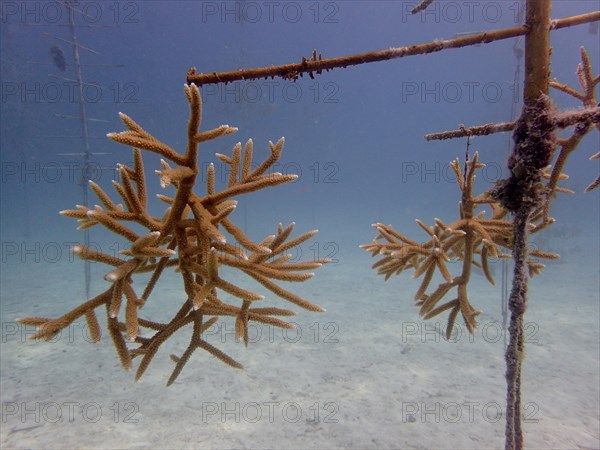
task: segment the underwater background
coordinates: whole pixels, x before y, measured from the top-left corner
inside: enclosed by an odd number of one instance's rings
[[[461,321],[451,342],[443,337],[446,315],[424,322],[412,302],[419,282],[406,272],[385,282],[370,266],[375,261],[360,246],[376,237],[371,223],[382,222],[420,242],[426,237],[414,219],[454,221],[460,193],[448,163],[457,157],[464,162],[465,139],[425,142],[424,134],[487,123],[513,121],[520,111],[523,73],[518,71],[522,38],[340,69],[290,82],[278,79],[203,86],[203,130],[226,124],[240,128],[237,133],[200,146],[201,172],[215,161],[218,183],[225,183],[228,175],[214,156],[252,137],[257,161],[268,155],[268,140],[287,139],[277,171],[298,175],[296,182],[241,196],[232,220],[256,241],[276,232],[277,224],[295,222],[297,233],[318,229],[318,235],[295,249],[294,260],[333,258],[309,281],[293,286],[292,291],[326,308],[326,313],[313,313],[294,307],[296,331],[255,326],[248,348],[235,340],[233,320],[221,319],[206,338],[245,365],[243,371],[232,369],[205,352],[196,352],[172,387],[164,387],[173,366],[166,350],[161,350],[140,382],[122,369],[109,336],[92,345],[83,322],[76,323],[51,342],[31,342],[32,328],[15,323],[22,316],[58,317],[86,300],[84,263],[70,249],[84,239],[75,222],[57,213],[83,203],[84,179],[91,179],[110,192],[117,162],[131,163],[130,150],[107,139],[106,133],[124,130],[117,112],[126,113],[156,137],[181,152],[186,146],[188,110],[183,88],[189,68],[206,73],[300,62],[315,49],[326,59],[521,25],[522,3],[521,1],[435,1],[424,13],[410,14],[416,2],[394,1],[78,1],[75,16],[84,97],[78,95],[67,8],[60,2],[2,1],[1,30],[0,320],[2,327],[0,370],[1,403],[0,444],[3,448],[495,448],[503,447],[505,395],[502,297],[510,280],[511,262],[493,261],[494,287],[476,269],[469,292],[472,304],[483,311],[475,334],[470,337]],[[582,193],[598,175],[599,163],[588,159],[599,150],[600,136],[593,130],[570,157],[563,185],[576,193],[557,197],[550,212],[556,223],[533,238],[531,246],[562,255],[531,280],[523,381],[525,441],[530,448],[599,448],[600,192]],[[600,67],[598,23],[552,31],[552,77],[576,88],[581,45],[587,49],[596,75]],[[507,175],[510,133],[473,138],[470,148],[486,166],[476,180],[477,194]],[[139,314],[150,318],[179,307],[183,294],[179,277],[173,273]],[[152,171],[161,167],[158,155],[144,153],[151,213],[161,217],[163,205],[152,196],[163,192]],[[553,1],[553,19],[599,10],[599,1]],[[94,226],[89,241],[111,255],[125,248],[125,242]],[[105,265],[91,264],[91,296],[107,288]],[[84,172],[80,101],[84,102],[89,136],[89,164]],[[573,99],[553,90],[550,95],[560,109],[580,107]],[[168,341],[169,351],[181,352],[188,343],[184,332]],[[288,307],[285,301],[267,293],[267,306]]]

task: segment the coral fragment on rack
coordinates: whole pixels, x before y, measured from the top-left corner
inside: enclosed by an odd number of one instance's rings
[[[414,296],[415,303],[420,309],[418,313],[427,320],[449,310],[446,332],[447,339],[451,337],[456,318],[460,312],[468,331],[472,334],[477,325],[476,317],[481,313],[469,302],[467,289],[473,266],[481,270],[491,284],[495,283],[490,268],[489,258],[511,258],[513,225],[506,217],[508,212],[485,193],[477,196],[473,196],[473,186],[477,170],[485,166],[479,161],[477,152],[470,161],[467,161],[463,170],[457,159],[449,163],[456,176],[456,181],[461,193],[459,208],[460,215],[458,219],[448,224],[439,219],[434,219],[435,225],[429,226],[417,219],[417,223],[426,233],[430,239],[424,242],[414,241],[405,235],[396,231],[392,226],[379,223],[373,225],[378,233],[372,243],[360,245],[375,257],[382,257],[371,266],[387,280],[393,275],[398,275],[405,270],[414,270],[413,277],[423,279]],[[460,274],[453,276],[446,264],[452,261],[462,262]],[[533,250],[530,256],[538,258],[558,258],[556,254]],[[544,266],[533,260],[528,260],[530,273],[536,274]],[[437,287],[427,293],[436,272],[444,279]],[[492,213],[490,217],[486,217],[485,211],[475,212],[476,208],[484,203],[490,206]],[[457,296],[439,306],[441,300],[455,287]]]

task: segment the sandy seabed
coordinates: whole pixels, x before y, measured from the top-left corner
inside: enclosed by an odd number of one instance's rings
[[[234,341],[232,319],[207,331],[206,339],[244,364],[244,370],[232,369],[198,349],[173,386],[164,387],[173,366],[167,354],[180,353],[187,347],[189,328],[175,335],[160,351],[139,383],[121,368],[110,339],[105,335],[99,344],[89,344],[84,326],[77,322],[51,343],[27,341],[33,329],[14,324],[16,316],[58,316],[77,305],[81,294],[81,272],[60,264],[5,265],[2,269],[2,334],[1,367],[2,416],[0,444],[2,448],[328,448],[478,449],[503,448],[505,399],[504,344],[499,289],[491,287],[478,275],[470,285],[472,304],[483,310],[475,336],[469,336],[461,323],[453,343],[445,340],[441,334],[445,328],[445,315],[437,323],[421,321],[411,299],[417,286],[408,274],[385,282],[369,269],[369,257],[359,254],[322,268],[310,282],[295,286],[293,291],[327,308],[323,314],[298,311],[295,330],[284,331],[263,326],[251,327],[249,348]],[[599,449],[599,315],[598,264],[593,257],[588,265],[578,261],[550,264],[541,276],[533,279],[526,327],[527,343],[523,380],[526,448],[561,449]],[[156,298],[172,298],[178,308],[179,284],[163,285],[155,292]],[[162,314],[158,306],[146,305],[140,314],[152,317]],[[284,306],[284,301],[267,297],[269,305]],[[102,267],[93,268],[101,276]]]

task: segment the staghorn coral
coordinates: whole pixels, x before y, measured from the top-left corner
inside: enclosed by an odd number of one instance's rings
[[[20,323],[38,326],[33,338],[48,340],[79,317],[85,316],[93,341],[99,341],[101,333],[95,310],[103,305],[106,309],[107,327],[123,367],[129,370],[135,357],[142,357],[134,379],[139,380],[162,344],[177,331],[189,324],[193,324],[189,345],[181,356],[171,355],[175,367],[167,383],[172,385],[195,350],[201,348],[232,367],[242,368],[238,362],[202,338],[202,333],[222,316],[235,317],[236,338],[248,345],[248,322],[253,321],[278,327],[291,328],[291,324],[279,318],[294,315],[293,311],[269,306],[259,307],[253,302],[264,299],[264,295],[246,290],[223,279],[221,269],[225,266],[239,270],[276,295],[305,309],[318,312],[324,309],[281,287],[278,281],[303,282],[314,275],[311,271],[330,260],[320,259],[303,262],[290,262],[288,251],[316,234],[314,230],[293,238],[294,223],[285,227],[280,223],[275,233],[258,242],[253,241],[228,218],[236,209],[235,196],[293,181],[297,177],[269,171],[280,158],[284,143],[283,137],[275,144],[269,142],[270,154],[257,168],[253,166],[253,143],[250,139],[243,148],[240,142],[233,149],[231,156],[217,154],[218,158],[230,167],[230,176],[226,187],[218,192],[215,183],[215,166],[211,164],[206,173],[206,194],[200,197],[192,191],[198,175],[197,158],[199,144],[238,131],[228,125],[200,132],[202,105],[199,89],[194,85],[185,85],[185,92],[190,108],[187,147],[183,155],[155,138],[125,114],[119,114],[128,131],[107,134],[112,140],[133,147],[133,167],[118,165],[119,181],[112,182],[123,203],[117,203],[95,182],[89,184],[103,205],[91,208],[81,205],[60,214],[79,220],[79,229],[102,225],[131,243],[118,257],[77,245],[73,250],[81,258],[106,264],[112,268],[103,278],[111,284],[105,291],[56,319],[29,317],[18,319]],[[172,268],[181,276],[184,291],[181,304],[168,323],[161,323],[140,317],[139,311],[149,299],[155,286],[165,271]],[[163,157],[161,170],[156,171],[163,188],[174,186],[174,196],[158,195],[167,206],[162,219],[148,214],[145,176],[141,150],[157,153]],[[140,273],[151,273],[150,278],[140,296],[133,287],[133,278]],[[229,304],[220,300],[220,290],[240,299],[240,305]],[[128,223],[147,228],[147,233],[138,235]]]
[[[553,172],[548,183],[548,189],[545,201],[541,210],[536,213],[541,215],[544,223],[552,222],[549,216],[550,205],[559,178],[559,174],[563,169],[569,156],[577,147],[585,135],[595,127],[600,132],[600,121],[596,118],[595,123],[591,120],[587,120],[578,122],[572,134],[567,138],[562,138],[558,139],[560,150],[557,157]],[[599,105],[596,96],[596,88],[600,82],[600,75],[593,76],[593,69],[589,55],[583,46],[580,50],[581,63],[577,67],[578,80],[581,87],[580,91],[555,80],[549,83],[550,87],[554,88],[571,96],[580,101],[584,109],[591,109]],[[600,175],[595,180],[588,185],[585,191],[589,192],[600,185]],[[600,153],[597,153],[590,157],[591,160],[600,158]]]
[[[476,152],[470,161],[466,163],[463,171],[458,160],[451,161],[450,165],[456,176],[456,181],[461,192],[461,200],[459,204],[459,218],[448,224],[436,218],[434,226],[428,226],[417,219],[417,223],[431,238],[424,242],[417,242],[398,232],[392,226],[379,223],[372,225],[378,230],[378,235],[371,243],[360,246],[373,255],[382,257],[371,266],[387,279],[404,271],[414,269],[413,278],[423,277],[420,286],[414,296],[416,306],[420,307],[420,315],[428,320],[450,309],[446,331],[446,336],[449,340],[459,311],[468,330],[471,334],[477,326],[476,318],[480,313],[469,302],[467,289],[473,266],[482,271],[491,285],[496,283],[489,269],[489,258],[511,258],[512,243],[513,223],[506,219],[507,211],[486,193],[473,197],[473,187],[476,171],[484,167]],[[545,265],[530,258],[527,263],[531,275],[538,274]],[[548,253],[535,249],[530,252],[530,257],[550,259],[558,258],[558,254]],[[444,280],[433,292],[426,293],[437,270]],[[449,261],[462,261],[460,275],[453,276],[447,266]],[[484,203],[490,206],[492,213],[488,219],[484,210],[476,214],[476,208]],[[455,287],[457,292],[456,297],[438,306],[441,300]]]

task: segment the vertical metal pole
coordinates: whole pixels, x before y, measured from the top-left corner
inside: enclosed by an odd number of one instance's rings
[[[524,446],[522,425],[521,384],[521,374],[525,343],[524,332],[524,315],[527,307],[528,293],[528,273],[527,268],[529,217],[536,198],[535,186],[540,177],[540,171],[551,159],[553,146],[548,109],[548,101],[545,96],[549,89],[550,48],[549,43],[551,0],[527,0],[526,21],[528,32],[525,38],[525,67],[524,108],[513,134],[515,142],[513,152],[509,158],[509,167],[512,173],[504,193],[504,197],[514,217],[513,240],[513,256],[514,266],[512,288],[509,300],[511,315],[509,328],[510,340],[505,353],[506,365],[507,394],[505,450],[522,450]]]
[[[83,85],[77,37],[75,23],[75,13],[69,1],[65,1],[65,5],[67,9],[72,42],[72,46],[77,85],[79,94],[79,112],[84,146],[83,159],[83,165],[81,177],[81,182],[83,198],[83,205],[88,206],[88,190],[90,154],[89,138],[86,112],[83,89]],[[86,298],[90,298],[91,269],[89,260],[84,260],[84,273]],[[88,229],[84,229],[84,245],[89,248],[90,238],[90,234]]]

